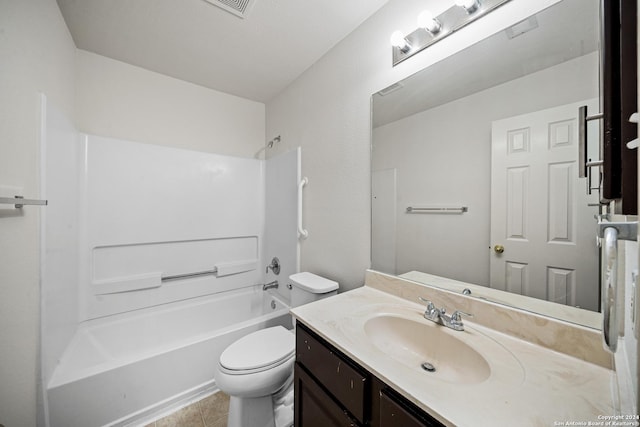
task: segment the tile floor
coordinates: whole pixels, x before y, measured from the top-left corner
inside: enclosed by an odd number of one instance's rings
[[[227,420],[229,401],[229,396],[222,392],[218,392],[190,405],[168,416],[151,423],[144,427],[227,427]]]

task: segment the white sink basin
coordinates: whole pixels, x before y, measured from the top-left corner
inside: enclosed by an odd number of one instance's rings
[[[382,314],[366,320],[364,327],[367,337],[376,348],[387,356],[408,367],[416,370],[416,374],[442,381],[458,384],[477,384],[485,381],[492,376],[492,367],[486,357],[473,347],[486,348],[494,353],[497,346],[505,352],[513,363],[513,356],[504,348],[488,337],[468,331],[454,331],[430,321],[420,321],[393,314]],[[474,342],[473,346],[467,342]],[[481,347],[477,345],[480,340]]]

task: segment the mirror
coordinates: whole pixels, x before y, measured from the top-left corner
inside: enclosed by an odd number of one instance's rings
[[[468,289],[475,296],[593,327],[599,327],[599,252],[596,244],[594,215],[599,213],[597,190],[588,195],[587,188],[598,184],[578,177],[577,107],[588,104],[590,115],[599,111],[599,1],[563,0],[549,8],[379,92],[372,96],[372,269],[459,292]],[[589,141],[588,158],[598,160],[599,123],[593,121],[588,124]]]

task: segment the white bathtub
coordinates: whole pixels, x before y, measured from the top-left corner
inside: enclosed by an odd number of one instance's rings
[[[288,305],[276,295],[262,290],[261,286],[247,288],[95,320],[81,324],[47,385],[47,396],[50,427],[59,427],[117,425],[134,425],[145,422],[154,416],[216,389],[213,374],[219,355],[230,343],[251,332],[270,326],[281,325],[291,328]]]

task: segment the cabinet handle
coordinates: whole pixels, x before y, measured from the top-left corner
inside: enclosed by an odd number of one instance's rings
[[[587,114],[587,106],[580,106],[578,113],[578,149],[579,153],[578,164],[578,174],[579,178],[587,178],[587,194],[591,195],[591,167],[596,166],[600,166],[604,163],[601,161],[589,161],[587,150],[587,122],[593,120],[600,120],[604,118],[604,114],[600,113],[590,116]]]

